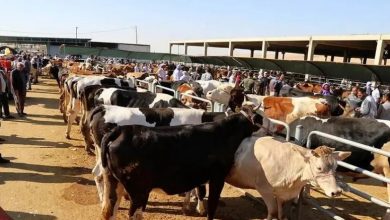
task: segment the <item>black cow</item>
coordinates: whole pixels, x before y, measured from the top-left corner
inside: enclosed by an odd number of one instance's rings
[[[164,108],[127,108],[116,106],[111,106],[103,105],[97,107],[90,113],[89,120],[90,129],[97,147],[100,147],[103,136],[113,128],[119,125],[133,125],[135,124],[149,127],[172,126],[187,124],[198,124],[220,120],[226,117],[226,114],[221,112],[219,113],[205,112],[200,110],[192,109]],[[99,158],[97,158],[97,162],[92,172],[94,174],[99,196],[102,200],[103,187],[102,182],[102,171]],[[198,203],[203,206],[203,195],[198,198]],[[199,208],[199,213],[203,214],[203,208]],[[257,124],[257,122],[261,124],[262,122],[255,119]],[[204,187],[199,190],[205,191]]]
[[[105,191],[103,206],[102,219],[109,219],[114,213],[114,207],[118,197],[117,192],[123,191],[121,183],[131,197],[131,205],[129,215],[140,217],[147,204],[149,193],[154,189],[160,189],[170,195],[186,192],[209,181],[208,219],[213,219],[224,183],[225,178],[228,174],[234,162],[234,156],[237,149],[243,139],[250,136],[256,129],[246,113],[232,115],[220,121],[195,125],[188,125],[168,127],[159,127],[153,128],[136,125],[115,127],[111,132],[105,135],[102,141],[102,164],[105,169],[104,175]]]

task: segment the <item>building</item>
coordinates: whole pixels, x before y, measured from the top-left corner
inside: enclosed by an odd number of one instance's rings
[[[66,45],[92,47],[101,48],[116,49],[128,51],[145,52],[150,52],[150,45],[136,44],[121,43],[103,42],[96,42],[91,39],[87,38],[67,38],[45,37],[39,37],[17,36],[0,36],[0,46],[9,46],[14,48],[20,51],[29,51],[53,55],[59,54],[60,46],[64,44]]]
[[[203,55],[207,57],[210,47],[221,48],[227,48],[226,56],[234,56],[235,49],[250,50],[250,57],[255,57],[255,51],[260,51],[260,58],[285,59],[289,59],[287,54],[301,54],[303,60],[311,61],[315,60],[336,61],[336,59],[342,62],[349,62],[353,59],[357,60],[364,64],[369,63],[377,65],[386,65],[390,48],[390,35],[355,35],[333,36],[315,36],[293,37],[271,37],[244,39],[227,39],[193,40],[170,42],[169,47],[171,54],[173,46],[184,46],[184,54],[188,56],[188,47],[199,47],[203,48]]]

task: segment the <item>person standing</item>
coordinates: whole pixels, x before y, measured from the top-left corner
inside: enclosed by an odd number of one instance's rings
[[[366,94],[364,89],[359,89],[357,95],[357,97],[363,101],[360,108],[356,108],[355,110],[359,113],[360,113],[361,118],[369,118],[374,119],[377,115],[377,104],[372,96]]]
[[[386,120],[390,120],[390,93],[387,93],[383,96],[382,101],[383,103],[379,106],[377,118],[379,119]]]
[[[160,64],[160,65],[157,71],[158,81],[166,81],[167,79],[167,73],[166,68],[167,68],[165,64]]]
[[[11,73],[11,84],[15,102],[16,109],[20,117],[23,117],[27,115],[24,111],[24,106],[26,95],[26,80],[24,72],[24,67],[23,63],[19,62],[16,69],[14,69]]]
[[[206,72],[201,75],[201,80],[205,81],[209,81],[213,79],[211,72],[210,74],[211,70],[210,67],[207,67],[206,70]]]
[[[183,74],[182,71],[182,67],[179,63],[179,66],[178,64],[172,75],[172,81],[179,81]]]
[[[28,58],[27,59],[27,55],[24,55],[23,58],[24,71],[26,79],[27,88],[25,89],[31,90],[31,64]]]
[[[248,77],[249,78],[245,78],[242,82],[241,85],[242,85],[244,89],[244,93],[247,94],[252,94],[254,93],[254,89],[255,81],[253,77],[253,72],[249,72]]]
[[[14,117],[10,115],[9,107],[8,102],[8,88],[7,78],[3,70],[0,69],[0,118],[7,119],[13,119]],[[4,116],[2,110],[4,107]]]

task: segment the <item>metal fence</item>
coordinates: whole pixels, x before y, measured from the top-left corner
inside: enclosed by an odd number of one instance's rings
[[[369,146],[356,142],[342,138],[322,132],[318,131],[313,131],[309,134],[306,147],[310,148],[312,142],[311,140],[314,135],[320,136],[326,138],[358,148],[364,150],[368,151],[372,153],[376,153],[390,158],[390,152],[388,152]],[[337,164],[343,167],[356,172],[361,173],[375,179],[386,183],[390,183],[390,179],[353,165],[347,163],[342,161],[338,161]],[[348,188],[350,192],[371,202],[380,206],[390,209],[390,203],[386,202],[367,193],[354,188],[345,183]],[[343,219],[343,218],[327,210],[319,208],[320,207],[317,203],[312,200],[308,200],[310,204],[311,204],[318,208],[326,214],[335,219]],[[296,136],[297,140],[300,140],[299,134],[301,133],[302,126],[297,126],[296,132],[297,130]]]

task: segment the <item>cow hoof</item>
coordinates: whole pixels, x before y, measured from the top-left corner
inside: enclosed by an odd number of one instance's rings
[[[196,208],[198,213],[199,213],[200,216],[206,216],[207,214],[207,210],[206,210],[204,202],[200,202],[202,203],[198,203],[197,208]]]
[[[69,134],[67,134],[65,135],[66,139],[71,139]]]
[[[125,200],[130,201],[130,197],[129,194],[125,193],[127,194],[124,194],[124,196]]]

